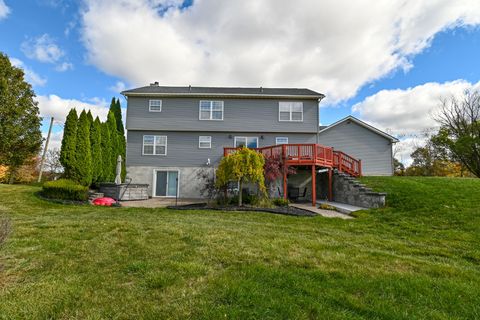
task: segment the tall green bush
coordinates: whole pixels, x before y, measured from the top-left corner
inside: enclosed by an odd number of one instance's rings
[[[92,183],[92,158],[91,154],[90,133],[90,122],[86,112],[82,111],[80,115],[78,123],[76,144],[75,153],[75,164],[74,173],[72,177],[73,179],[83,185],[88,186]]]
[[[93,122],[90,128],[90,139],[92,159],[92,182],[95,184],[101,181],[102,176],[103,178],[103,171],[102,148],[102,143],[101,139],[102,135],[101,130],[101,123],[98,116]]]
[[[69,112],[66,118],[61,146],[60,155],[60,162],[64,169],[64,176],[67,178],[73,178],[74,171],[75,165],[74,163],[76,158],[75,157],[76,142],[77,134],[78,118],[76,110],[73,107]]]
[[[114,178],[113,175],[113,169],[111,165],[112,164],[111,160],[112,146],[109,128],[107,123],[102,123],[100,127],[101,127],[101,135],[102,157],[102,169],[101,182],[113,182]]]
[[[115,117],[112,111],[109,111],[106,124],[107,124],[108,130],[110,135],[111,147],[111,151],[109,155],[110,161],[110,173],[113,178],[112,181],[115,179],[117,160],[118,155],[120,154],[119,149],[119,135],[117,130],[116,121]]]
[[[116,150],[116,156],[121,155],[123,160],[122,165],[122,180],[124,180],[126,175],[126,165],[125,161],[126,153],[126,145],[125,132],[122,117],[120,100],[118,99],[112,98],[111,104],[110,106],[110,110],[113,114],[115,118],[116,123],[116,127],[118,134],[117,133]]]

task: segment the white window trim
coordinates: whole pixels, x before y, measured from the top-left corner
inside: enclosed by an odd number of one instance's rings
[[[304,116],[303,109],[303,102],[299,102],[297,103],[301,103],[302,109],[301,113],[302,117],[301,120],[293,120],[292,117],[292,107],[290,104],[289,117],[291,119],[287,120],[281,120],[280,111],[280,105],[283,103],[291,103],[286,101],[285,101],[281,101],[279,102],[278,111],[278,118],[279,122],[303,122],[303,114]]]
[[[199,103],[199,120],[204,121],[223,121],[224,119],[224,101],[212,100],[200,100]],[[202,102],[209,102],[210,104],[210,118],[208,119],[202,119],[201,116],[201,106]],[[222,118],[220,119],[213,119],[213,102],[221,102],[221,106]]]
[[[199,136],[199,140],[198,147],[200,149],[211,149],[212,145],[212,137],[210,136]],[[207,147],[202,147],[201,144],[201,138],[208,138],[209,146]],[[205,140],[204,142],[206,142]]]
[[[180,198],[180,192],[179,194],[180,188],[180,170],[176,169],[171,170],[165,169],[154,169],[153,172],[152,197],[159,198],[175,198],[175,196],[156,196],[156,175],[158,171],[163,172],[176,171],[177,173],[178,184],[177,185],[177,198]]]
[[[168,142],[168,138],[167,136],[149,135],[143,135],[142,138],[142,155],[145,156],[167,156]],[[145,147],[144,141],[144,137],[147,136],[152,136],[154,137],[153,150],[153,154],[145,154],[144,151],[144,145]],[[156,154],[155,151],[155,145],[156,137],[164,137],[165,139],[165,154]]]
[[[275,140],[276,145],[287,144],[289,143],[289,141],[288,137],[276,137]],[[280,143],[279,144],[278,139],[286,139],[286,143]]]
[[[154,99],[150,100],[149,101],[149,112],[162,112],[162,108],[163,102],[162,100]],[[160,110],[153,110],[151,109],[152,105],[152,101],[160,101]]]
[[[246,143],[247,145],[248,143],[248,138],[253,138],[257,140],[257,147],[255,148],[259,148],[259,138],[254,136],[235,136],[234,139],[234,147],[237,148],[236,143],[238,138],[244,138]],[[247,148],[249,147],[247,146],[246,146]]]

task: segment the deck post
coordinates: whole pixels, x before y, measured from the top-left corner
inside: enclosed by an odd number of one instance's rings
[[[285,200],[287,200],[287,175],[288,169],[286,149],[286,145],[282,145],[282,151],[283,169],[283,195]]]
[[[332,175],[333,169],[331,168],[329,168],[328,171],[328,199],[329,201],[333,201],[333,195],[332,188],[333,190]]]
[[[362,176],[362,161],[360,158],[358,161],[358,175],[361,176]]]
[[[315,207],[316,205],[316,165],[312,165],[311,169],[312,171],[312,206]]]

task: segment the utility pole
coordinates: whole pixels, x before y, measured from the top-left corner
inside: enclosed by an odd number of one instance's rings
[[[44,163],[46,155],[47,149],[48,151],[48,146],[50,138],[52,128],[54,120],[54,117],[51,117],[51,119],[48,133],[44,148],[43,153],[41,160],[39,171],[38,182],[41,182],[43,170]]]

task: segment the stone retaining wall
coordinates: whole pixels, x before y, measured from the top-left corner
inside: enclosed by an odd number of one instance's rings
[[[333,197],[335,202],[338,202],[366,208],[380,208],[385,206],[386,193],[373,192],[372,189],[368,188],[353,177],[340,173],[335,173],[333,177]]]

